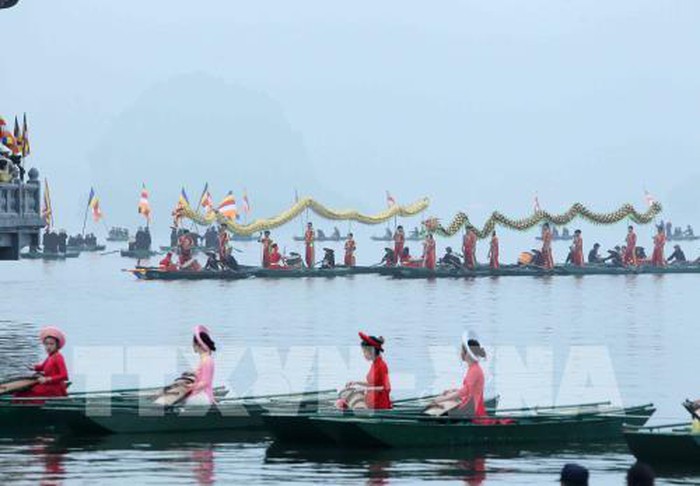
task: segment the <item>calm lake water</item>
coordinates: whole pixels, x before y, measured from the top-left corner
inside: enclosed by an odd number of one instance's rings
[[[653,423],[688,420],[680,401],[700,396],[695,359],[700,336],[695,301],[700,275],[618,277],[613,276],[419,281],[399,281],[371,275],[329,280],[252,280],[233,282],[140,282],[120,270],[135,263],[115,255],[84,254],[80,258],[61,262],[4,262],[0,264],[0,376],[21,373],[20,366],[42,357],[36,338],[39,327],[50,323],[62,327],[68,335],[67,358],[74,390],[102,387],[95,375],[110,374],[114,386],[155,385],[167,382],[191,365],[191,328],[200,322],[210,326],[217,342],[217,380],[237,394],[276,393],[340,386],[348,380],[362,378],[368,369],[357,346],[359,329],[386,337],[387,361],[392,373],[395,399],[457,386],[464,371],[457,358],[460,335],[473,328],[492,353],[487,365],[490,378],[489,393],[499,393],[503,406],[600,401],[609,398],[627,405],[652,402],[658,407]],[[422,479],[440,483],[493,484],[553,484],[563,463],[575,461],[590,467],[593,484],[623,484],[626,468],[634,462],[624,445],[596,445],[580,449],[562,448],[479,451],[337,452],[330,450],[280,448],[263,435],[227,434],[223,436],[120,436],[88,440],[49,437],[0,439],[0,480],[47,484],[126,483],[198,484],[257,482],[408,484]],[[531,236],[503,237],[505,260],[513,261],[518,250],[534,246]],[[664,472],[658,484],[698,484],[700,474]],[[373,264],[383,245],[361,240],[360,261]],[[257,244],[240,243],[242,263],[256,263]],[[555,247],[563,257],[566,244]]]

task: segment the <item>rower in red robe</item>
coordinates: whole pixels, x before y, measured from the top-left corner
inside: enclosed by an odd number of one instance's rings
[[[361,382],[350,382],[345,387],[360,387],[365,390],[365,399],[367,408],[373,410],[392,409],[392,402],[390,397],[391,387],[388,368],[382,356],[384,340],[382,337],[371,336],[364,333],[360,332],[361,346],[365,358],[372,363],[365,381]]]
[[[166,255],[159,263],[159,269],[165,271],[177,271],[177,265],[172,261],[173,253],[168,251]]]
[[[625,251],[623,257],[623,265],[629,265],[635,266],[638,264],[636,255],[637,237],[633,227],[631,224],[628,228],[628,233],[626,237],[626,246]]]
[[[60,351],[64,346],[66,342],[65,334],[57,328],[53,327],[45,327],[40,332],[40,339],[48,356],[43,363],[37,364],[33,368],[34,371],[41,374],[38,379],[38,383],[29,390],[14,394],[15,397],[59,397],[67,395],[67,390],[68,374],[64,359]]]
[[[573,265],[580,267],[584,266],[584,258],[583,241],[580,229],[575,230],[573,239],[572,260]]]
[[[315,241],[315,234],[312,223],[308,221],[306,231],[304,236],[305,244],[305,261],[307,268],[312,269],[315,265],[315,249],[314,245]]]
[[[476,233],[473,228],[469,228],[465,234],[463,238],[463,244],[464,266],[469,269],[474,269],[476,265],[476,248],[477,238]]]
[[[653,266],[661,267],[665,265],[664,251],[664,247],[666,242],[666,234],[664,228],[659,225],[657,233],[653,239],[654,247],[651,262]]]
[[[492,233],[492,237],[490,242],[489,255],[489,265],[491,269],[498,269],[500,265],[499,264],[499,240],[496,234],[495,229]]]
[[[345,250],[344,261],[345,266],[350,267],[354,267],[356,264],[356,259],[354,254],[356,250],[356,244],[352,233],[349,233],[346,241],[344,247]]]
[[[403,251],[405,244],[405,235],[403,226],[399,225],[396,229],[393,237],[394,243],[394,250],[395,256],[397,260],[403,255]]]
[[[268,268],[270,264],[270,256],[272,240],[270,236],[270,231],[266,230],[263,234],[259,241],[262,245],[262,268]]]
[[[278,244],[272,243],[270,247],[270,252],[269,257],[268,268],[273,269],[277,269],[282,268],[283,264],[283,260],[282,256],[279,252]]]
[[[194,249],[194,240],[190,233],[186,232],[178,239],[179,253],[179,266],[180,270],[195,271],[201,270],[201,266],[194,257],[193,247]]]
[[[424,244],[423,263],[426,268],[433,270],[436,268],[436,243],[431,232],[427,234]]]
[[[543,262],[543,267],[546,269],[554,269],[554,262],[552,250],[552,234],[549,223],[545,223],[542,228],[542,242],[543,242],[541,251]]]

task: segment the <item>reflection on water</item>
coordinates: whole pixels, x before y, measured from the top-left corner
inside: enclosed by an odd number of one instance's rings
[[[475,329],[487,346],[514,346],[521,352],[531,346],[552,349],[559,378],[572,346],[602,346],[607,350],[625,404],[654,402],[658,407],[656,422],[686,420],[679,401],[699,394],[695,367],[683,365],[696,357],[700,334],[695,306],[698,275],[686,275],[565,278],[490,278],[466,280],[402,281],[367,275],[344,279],[225,282],[138,282],[119,270],[131,263],[116,256],[83,255],[78,259],[47,265],[40,262],[4,262],[0,280],[5,295],[0,302],[0,375],[22,374],[22,365],[39,360],[43,355],[35,336],[45,323],[61,326],[69,336],[65,354],[71,373],[77,367],[74,352],[77,347],[112,346],[182,346],[189,358],[192,326],[201,322],[212,328],[218,344],[217,379],[240,391],[264,385],[272,392],[301,387],[284,376],[288,357],[306,345],[338,350],[343,361],[358,360],[357,374],[364,375],[366,366],[357,350],[357,331],[361,329],[387,337],[387,358],[398,398],[428,390],[438,381],[454,386],[461,382],[463,370],[457,359],[457,344],[464,329]],[[478,454],[462,451],[372,451],[366,454],[329,451],[278,450],[266,437],[227,434],[223,436],[119,436],[97,439],[28,439],[0,440],[0,482],[20,479],[33,484],[42,481],[70,484],[143,482],[147,478],[164,483],[179,482],[199,484],[291,481],[315,485],[321,477],[325,482],[381,484],[407,483],[417,478],[464,484],[546,484],[554,482],[563,463],[576,460],[591,468],[595,484],[623,483],[624,472],[634,460],[622,445],[580,450],[488,450]],[[246,368],[255,356],[278,366],[258,384],[251,383],[258,377]],[[319,368],[319,380],[333,386],[358,377]],[[434,368],[430,347],[446,347],[446,367]],[[226,362],[226,350],[245,347],[239,367]],[[674,476],[674,482],[697,483],[699,476],[691,473]],[[558,390],[534,389],[532,395],[555,396]],[[513,389],[497,389],[505,403]],[[581,367],[595,369],[597,363],[582,362]],[[180,368],[163,373],[171,378]],[[70,377],[79,387],[79,375]],[[496,382],[508,383],[496,375]]]

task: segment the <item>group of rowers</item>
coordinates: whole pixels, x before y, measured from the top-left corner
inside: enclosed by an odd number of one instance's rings
[[[468,367],[461,387],[446,391],[433,400],[430,406],[446,409],[445,404],[454,403],[450,410],[473,417],[482,417],[486,415],[484,400],[484,373],[479,363],[486,358],[486,352],[474,335],[466,333],[461,338],[461,359]],[[36,375],[36,382],[27,390],[14,393],[15,398],[47,398],[68,396],[69,375],[61,350],[66,346],[66,335],[59,328],[51,326],[40,329],[39,338],[47,355],[43,362],[29,367]],[[370,362],[369,371],[363,380],[347,382],[345,390],[349,389],[362,394],[362,408],[378,410],[392,409],[391,386],[388,367],[383,357],[385,340],[383,338],[359,332],[361,350],[366,360]],[[193,378],[183,399],[183,405],[212,405],[216,403],[213,384],[215,372],[214,354],[217,348],[209,329],[199,324],[193,329],[192,342],[193,352],[200,356],[195,370],[191,373]],[[340,408],[350,408],[342,398],[335,404]],[[0,385],[0,394],[4,394],[3,385]]]
[[[585,259],[583,238],[581,229],[575,229],[566,263],[580,267],[588,264],[602,264],[607,262],[619,266],[633,266],[648,264],[661,267],[671,262],[688,262],[679,245],[675,245],[673,254],[665,259],[664,252],[667,237],[663,227],[659,226],[653,241],[654,246],[651,258],[647,258],[643,248],[637,246],[637,236],[633,226],[629,226],[624,245],[609,251],[608,257],[599,256],[600,245],[596,242]],[[438,260],[436,253],[436,241],[432,233],[428,232],[424,238],[422,255],[417,258],[412,255],[406,243],[406,235],[403,227],[398,225],[393,236],[394,245],[385,249],[385,253],[379,264],[386,266],[421,267],[434,270],[438,265],[449,267],[472,269],[478,266],[476,255],[478,236],[475,228],[468,228],[462,239],[462,254],[456,254],[450,247],[446,248],[444,256]],[[265,230],[258,240],[262,247],[262,267],[268,269],[301,268],[314,268],[319,265],[323,268],[334,268],[336,264],[334,250],[324,247],[324,255],[320,261],[316,261],[315,243],[317,234],[312,223],[308,221],[304,237],[305,252],[303,256],[293,252],[283,256],[277,243],[272,240],[270,230]],[[168,271],[183,270],[197,271],[203,269],[193,255],[196,245],[195,235],[186,230],[182,230],[176,245],[178,260],[173,262],[173,251],[169,252],[160,263],[161,268]],[[218,231],[218,249],[211,252],[204,268],[210,270],[236,270],[239,266],[231,253],[228,232],[222,226]],[[554,268],[554,257],[552,249],[553,233],[549,223],[542,225],[541,249],[533,251],[526,260],[518,260],[520,264],[538,266],[548,270]],[[348,233],[344,246],[343,266],[356,267],[357,244],[352,233]],[[491,234],[488,250],[488,266],[492,269],[499,269],[499,240],[495,229]],[[217,230],[211,229],[211,240]]]

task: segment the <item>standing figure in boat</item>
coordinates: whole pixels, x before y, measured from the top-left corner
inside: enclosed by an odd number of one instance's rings
[[[403,226],[399,225],[396,230],[393,236],[394,244],[394,253],[397,259],[400,258],[403,253],[405,242],[405,235]]]
[[[383,337],[376,337],[360,332],[361,346],[362,351],[365,358],[372,363],[365,381],[355,382],[349,382],[345,388],[352,388],[361,387],[365,392],[365,400],[367,408],[376,410],[389,409],[393,408],[390,396],[391,386],[388,368],[382,356],[384,350],[383,345],[385,341]]]
[[[433,271],[436,267],[436,243],[432,233],[428,233],[428,234],[424,243],[423,264],[427,268]]]
[[[469,269],[473,270],[476,266],[476,246],[477,238],[476,233],[473,228],[469,228],[463,237],[463,244],[464,266]]]
[[[636,253],[637,241],[637,237],[635,232],[633,226],[629,225],[628,228],[628,233],[626,237],[625,251],[623,257],[623,261],[624,265],[636,266],[638,262]]]
[[[497,236],[495,229],[492,233],[489,250],[489,265],[491,269],[498,269],[500,265],[499,262],[499,240]]]
[[[356,264],[356,256],[355,258],[356,244],[354,238],[353,233],[348,233],[347,239],[344,246],[345,253],[344,256],[344,265],[347,267],[354,267]]]
[[[37,384],[27,391],[17,393],[13,396],[20,397],[59,397],[67,395],[67,390],[68,374],[65,361],[60,351],[65,345],[66,341],[65,334],[59,329],[55,327],[46,327],[41,329],[39,338],[42,343],[47,354],[47,358],[41,363],[34,365],[32,370],[41,375],[37,378]]]
[[[194,257],[194,241],[191,235],[187,230],[180,237],[178,242],[179,258],[179,270],[198,271],[202,268]]]
[[[215,368],[213,354],[216,350],[215,344],[211,337],[210,331],[204,326],[199,325],[194,328],[193,345],[194,352],[199,355],[200,359],[199,363],[195,371],[195,380],[190,389],[186,400],[186,404],[191,405],[210,405],[215,402],[213,390],[213,383]]]
[[[306,267],[310,269],[314,267],[315,263],[315,235],[312,222],[307,222],[307,228],[305,234],[305,259]]]
[[[272,240],[270,236],[270,231],[267,229],[259,239],[259,243],[261,243],[262,247],[262,268],[268,268],[270,264],[270,257]]]
[[[657,230],[657,233],[653,240],[654,247],[651,261],[652,265],[659,267],[665,266],[664,248],[666,241],[666,235],[663,227],[659,226]]]
[[[543,265],[542,266],[546,269],[554,269],[554,260],[552,250],[552,240],[553,238],[549,223],[545,223],[542,228],[542,246],[541,253],[543,261]]]
[[[433,402],[432,406],[441,409],[446,413],[451,411],[455,414],[471,417],[483,417],[487,416],[484,401],[484,386],[485,382],[483,370],[479,364],[481,360],[486,359],[486,352],[474,335],[470,335],[465,332],[462,337],[461,350],[461,359],[467,364],[467,371],[461,388],[447,391],[442,394]]]
[[[572,246],[572,262],[574,266],[580,267],[584,266],[584,257],[583,240],[581,230],[577,229],[574,233],[573,241]]]

